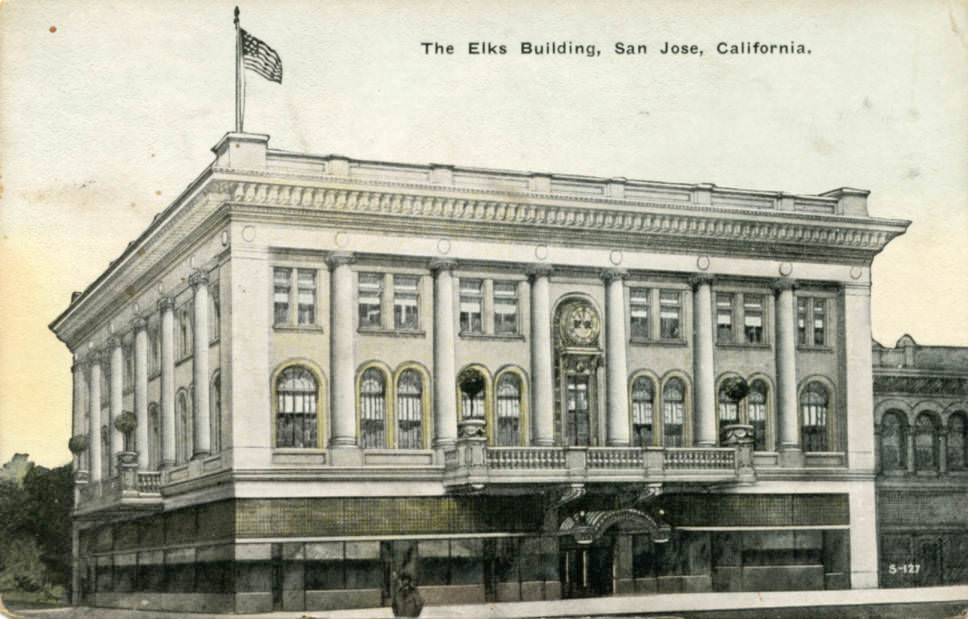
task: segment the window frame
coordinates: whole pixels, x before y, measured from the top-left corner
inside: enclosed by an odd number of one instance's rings
[[[429,400],[431,386],[429,376],[423,368],[415,363],[406,363],[399,366],[393,376],[392,384],[393,388],[391,409],[392,427],[392,444],[394,449],[401,450],[414,450],[427,449],[430,441],[431,421],[429,414]],[[419,432],[420,442],[419,446],[401,446],[400,436],[402,431],[401,426],[400,412],[403,408],[400,401],[401,393],[401,383],[405,375],[412,372],[419,379],[420,391],[416,400],[419,404],[420,420]]]
[[[816,377],[810,377],[803,381],[798,393],[799,436],[801,448],[804,453],[829,453],[834,451],[833,428],[835,424],[835,391],[832,385],[827,382]],[[809,435],[822,437],[822,449],[808,449],[807,429],[823,427],[823,432],[813,432]],[[824,424],[807,424],[808,407],[816,408],[819,413],[821,404]],[[805,401],[811,393],[819,395],[816,391],[811,391],[811,387],[815,385],[821,389],[826,400],[822,403]]]
[[[321,374],[305,360],[297,360],[280,367],[273,375],[271,380],[272,398],[272,445],[275,450],[318,450],[323,448],[325,437],[323,422],[325,415],[321,405],[325,402]],[[315,385],[314,398],[313,429],[315,433],[315,445],[280,445],[279,426],[280,416],[284,414],[303,415],[308,414],[297,412],[281,412],[280,407],[280,397],[279,384],[290,370],[303,370],[313,380]],[[293,393],[309,393],[307,390]]]
[[[359,445],[363,449],[386,449],[390,447],[392,439],[392,434],[389,429],[390,423],[390,407],[391,385],[389,372],[378,364],[368,364],[360,368],[357,377],[357,417]],[[377,444],[368,444],[367,438],[368,432],[365,421],[379,421],[382,427]],[[379,376],[382,388],[380,392],[364,393],[368,374]],[[378,419],[364,416],[370,408],[367,404],[367,395],[372,399],[372,404],[377,405],[381,408],[382,417]]]
[[[690,412],[689,408],[689,386],[685,377],[677,374],[668,377],[663,380],[660,393],[661,403],[661,446],[665,448],[685,447],[690,445],[689,434],[690,430],[689,423]],[[672,404],[679,404],[678,415],[680,423],[670,425],[678,425],[680,429],[678,435],[679,439],[676,445],[668,445],[668,429],[669,425],[667,412]],[[681,386],[681,400],[670,400],[667,391],[675,381]]]
[[[272,265],[273,306],[272,310],[273,328],[278,330],[297,329],[322,330],[320,297],[323,284],[322,269],[313,264],[284,262]],[[280,306],[285,305],[285,319],[281,320]],[[307,286],[303,277],[309,275],[312,284]],[[305,311],[311,312],[311,320],[304,319]],[[280,272],[286,272],[286,278],[279,277]],[[311,291],[308,297],[302,294],[306,291]],[[307,297],[312,303],[305,303]],[[281,300],[284,294],[285,302]]]
[[[482,335],[486,334],[484,321],[485,311],[484,304],[485,290],[485,279],[477,277],[458,276],[458,323],[461,336],[472,335]],[[476,313],[464,310],[465,303],[469,305],[476,302],[478,308]],[[477,282],[477,289],[465,288],[465,284],[469,284]],[[476,326],[472,321],[475,314],[478,318]],[[465,313],[468,317],[465,322]]]
[[[806,291],[795,296],[794,309],[794,319],[796,327],[796,340],[798,349],[815,350],[832,350],[834,346],[834,340],[832,332],[835,307],[833,302],[836,297],[831,294],[825,294],[818,291]],[[823,322],[819,330],[816,323],[817,303],[822,303],[823,310],[820,314]],[[821,338],[821,343],[817,342],[818,333]]]
[[[642,447],[651,447],[656,446],[658,439],[657,429],[660,425],[656,420],[658,395],[657,380],[650,374],[642,371],[634,373],[630,378],[629,383],[629,425],[632,437],[631,442],[633,446]],[[637,393],[636,386],[641,381],[648,383],[651,396],[648,400],[635,398]],[[644,414],[649,418],[647,423],[637,423],[638,403],[648,403],[648,411]],[[641,436],[637,428],[641,426],[648,426],[650,438],[648,442],[640,441]]]

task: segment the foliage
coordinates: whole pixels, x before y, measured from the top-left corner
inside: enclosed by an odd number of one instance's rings
[[[89,443],[89,438],[85,435],[75,435],[70,438],[68,444],[69,450],[74,454],[80,454],[87,450]]]

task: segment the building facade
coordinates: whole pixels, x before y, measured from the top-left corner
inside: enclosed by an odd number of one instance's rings
[[[968,584],[968,407],[968,348],[919,345],[906,334],[890,349],[875,342],[873,346],[875,413],[878,453],[877,501],[880,553],[880,585],[888,587]]]
[[[909,222],[869,217],[865,191],[845,188],[810,196],[682,184],[365,161],[270,150],[267,135],[227,134],[214,148],[215,160],[50,327],[74,354],[75,601],[98,606],[245,612],[387,605],[397,573],[412,573],[427,603],[533,600],[634,593],[877,587],[879,567],[875,504],[884,509],[888,480],[877,475],[870,313],[870,262]]]

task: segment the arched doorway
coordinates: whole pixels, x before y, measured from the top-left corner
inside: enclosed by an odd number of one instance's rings
[[[605,596],[617,593],[617,580],[622,564],[631,561],[631,540],[633,536],[647,534],[654,543],[663,543],[669,540],[672,531],[668,525],[659,523],[640,510],[628,508],[608,511],[579,511],[564,520],[559,529],[559,569],[563,598],[576,598]]]

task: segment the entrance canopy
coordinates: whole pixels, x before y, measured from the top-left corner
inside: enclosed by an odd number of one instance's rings
[[[590,544],[597,540],[609,529],[614,526],[618,526],[623,531],[634,533],[648,533],[654,542],[663,543],[669,540],[671,533],[671,527],[665,523],[658,523],[650,516],[639,510],[630,508],[616,510],[598,511],[582,511],[566,518],[559,527],[558,536],[572,535],[578,544]]]

